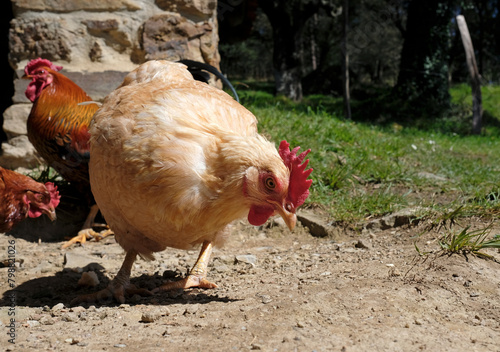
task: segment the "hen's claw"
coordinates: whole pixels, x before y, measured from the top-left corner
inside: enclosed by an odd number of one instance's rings
[[[131,295],[136,294],[143,296],[150,296],[154,294],[146,289],[139,289],[130,283],[130,273],[137,254],[135,251],[127,251],[125,258],[119,271],[115,277],[110,283],[107,288],[92,294],[83,295],[76,298],[71,301],[71,305],[75,305],[81,303],[92,303],[98,301],[102,302],[105,301],[109,301],[113,298],[117,301],[122,304],[125,302],[125,294]]]
[[[94,221],[99,210],[98,206],[95,204],[91,206],[91,207],[83,226],[81,231],[79,231],[78,235],[74,237],[62,245],[61,248],[63,249],[67,248],[75,243],[81,243],[82,246],[87,240],[94,239],[98,241],[110,235],[114,234],[107,225],[103,225],[97,224],[96,225]],[[93,226],[107,227],[101,233],[97,232],[92,229]]]
[[[173,282],[169,282],[164,284],[156,288],[151,292],[156,293],[160,291],[166,291],[178,289],[183,289],[196,287],[200,288],[211,289],[219,287],[210,281],[206,280],[206,278],[190,274],[185,278],[181,280]]]
[[[61,250],[67,248],[76,243],[80,243],[82,246],[88,240],[93,239],[97,242],[110,235],[114,234],[112,230],[108,229],[98,232],[95,231],[91,228],[87,228],[78,232],[78,235],[69,240],[62,245]]]
[[[176,289],[184,289],[188,288],[195,287],[211,289],[219,287],[216,284],[212,283],[206,279],[208,262],[212,251],[213,246],[210,242],[206,241],[203,244],[197,261],[187,277],[181,280],[173,282],[168,282],[153,290],[153,292],[173,290]]]

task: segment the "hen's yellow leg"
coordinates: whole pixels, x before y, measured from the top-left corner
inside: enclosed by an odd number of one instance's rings
[[[82,230],[79,231],[77,236],[76,236],[64,243],[61,247],[63,249],[67,248],[75,243],[81,243],[82,246],[87,240],[94,238],[97,242],[98,241],[110,235],[115,234],[109,228],[101,232],[97,232],[92,229],[94,222],[96,216],[99,210],[98,206],[95,203],[91,208],[84,224]]]
[[[137,255],[135,251],[129,251],[126,255],[123,263],[119,271],[115,277],[110,283],[107,288],[92,294],[82,295],[72,300],[71,305],[76,305],[82,303],[104,302],[109,301],[114,298],[118,302],[123,304],[125,301],[125,293],[129,295],[138,294],[142,296],[149,296],[153,295],[151,292],[145,289],[139,289],[130,283],[130,276],[132,267]]]
[[[176,289],[183,289],[193,287],[207,288],[208,289],[217,288],[216,284],[212,283],[206,279],[208,263],[211,255],[213,246],[212,246],[211,242],[205,241],[202,246],[199,256],[194,266],[187,277],[181,280],[174,282],[168,282],[157,288],[152,292],[162,291],[166,291]]]

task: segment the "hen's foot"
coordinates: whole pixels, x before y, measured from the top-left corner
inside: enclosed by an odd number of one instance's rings
[[[91,228],[87,228],[80,231],[77,236],[76,236],[64,243],[61,247],[63,249],[67,248],[76,243],[79,243],[83,246],[86,241],[93,239],[97,242],[110,235],[114,235],[113,231],[108,228],[100,232],[96,232]]]
[[[159,287],[153,290],[153,292],[173,290],[176,289],[184,289],[188,288],[195,287],[210,289],[219,287],[216,284],[212,283],[206,279],[208,262],[212,251],[212,244],[208,241],[203,242],[201,250],[197,261],[187,277],[181,280],[174,282],[170,282],[166,283]]]
[[[209,281],[205,278],[200,276],[190,274],[185,278],[181,280],[173,282],[168,282],[153,290],[153,294],[159,291],[167,291],[171,290],[180,289],[193,288],[193,287],[209,289],[217,288],[217,285]]]
[[[79,296],[72,300],[70,304],[72,306],[77,305],[83,303],[110,303],[114,299],[119,303],[123,304],[125,301],[125,294],[131,296],[137,294],[144,297],[153,295],[153,293],[146,289],[136,288],[136,286],[131,284],[122,284],[115,282],[111,282],[108,287],[102,290],[95,293],[84,295]]]

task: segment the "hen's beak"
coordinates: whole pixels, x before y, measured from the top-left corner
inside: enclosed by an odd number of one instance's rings
[[[32,79],[32,76],[30,75],[25,74],[20,78],[25,79]]]
[[[287,226],[290,230],[293,230],[296,224],[297,218],[295,213],[294,208],[291,204],[286,203],[285,205],[279,204],[278,202],[270,201],[268,201],[274,205],[275,209],[285,222]],[[286,209],[291,209],[289,210]]]
[[[50,206],[50,207],[46,209],[42,209],[42,213],[43,213],[49,217],[51,221],[55,221],[57,218],[55,210],[53,206]]]

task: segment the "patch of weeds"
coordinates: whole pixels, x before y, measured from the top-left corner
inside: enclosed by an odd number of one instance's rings
[[[443,236],[438,242],[441,248],[445,253],[454,254],[454,253],[467,255],[468,254],[472,254],[487,259],[493,259],[493,257],[481,251],[482,249],[489,248],[500,248],[500,235],[496,235],[491,239],[487,239],[491,229],[488,227],[484,229],[470,231],[470,227],[465,227],[463,230],[457,233],[449,233]]]
[[[458,219],[464,216],[464,207],[465,206],[461,205],[456,208],[452,210],[446,211],[445,211],[440,215],[435,218],[430,225],[431,229],[437,226],[438,226],[438,232],[442,227],[446,228],[450,228],[454,225],[456,224],[457,220]]]
[[[31,170],[27,175],[32,178],[36,181],[41,183],[52,182],[57,184],[65,181],[62,178],[56,170],[46,165],[42,165],[38,167]]]

